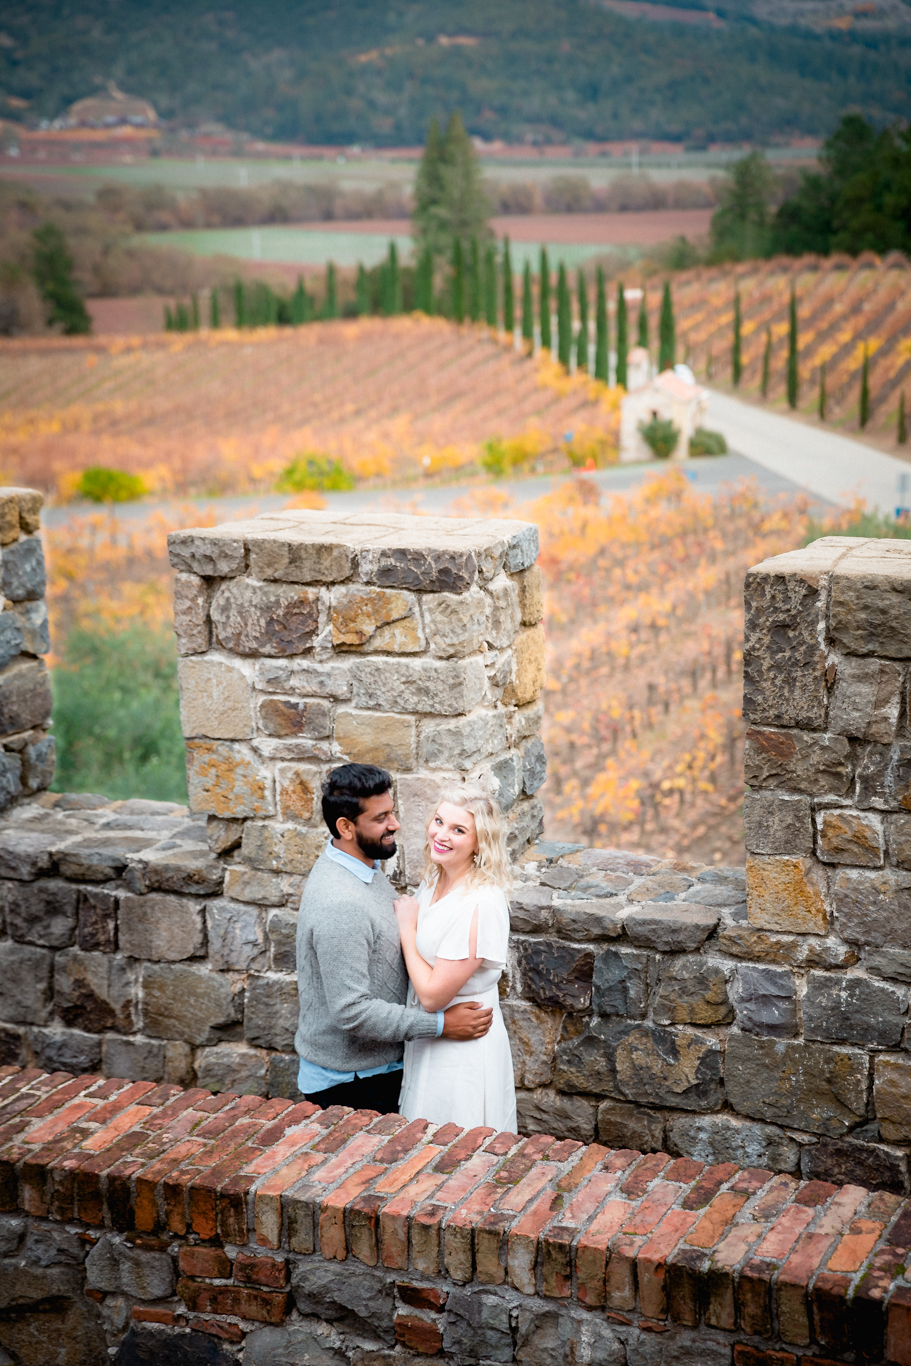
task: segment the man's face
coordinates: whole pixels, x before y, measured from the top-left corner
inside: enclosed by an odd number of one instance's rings
[[[364,799],[362,812],[354,823],[355,837],[360,850],[367,858],[385,860],[391,858],[397,851],[395,834],[401,827],[394,813],[394,806],[391,792]]]

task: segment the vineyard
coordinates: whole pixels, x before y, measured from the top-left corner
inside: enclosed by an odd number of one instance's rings
[[[71,496],[82,470],[100,464],[140,476],[150,491],[160,495],[219,494],[272,489],[280,472],[302,451],[336,459],[357,480],[423,477],[473,465],[485,440],[533,434],[542,453],[561,444],[566,430],[612,438],[617,426],[617,395],[582,376],[570,378],[547,358],[529,362],[485,329],[418,316],[328,322],[308,327],[172,334],[140,339],[75,338],[0,342],[0,473],[6,482],[39,487],[60,500]]]

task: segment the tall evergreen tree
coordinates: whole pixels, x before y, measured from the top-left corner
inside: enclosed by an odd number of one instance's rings
[[[552,347],[551,324],[550,277],[548,256],[546,249],[542,246],[540,256],[539,301],[540,341],[542,349],[550,351]]]
[[[617,348],[616,371],[616,384],[625,389],[627,384],[628,326],[627,307],[623,285],[621,281],[618,285],[617,304]]]
[[[209,304],[209,325],[210,329],[216,330],[220,328],[220,303],[219,292],[217,288],[213,286],[210,291]]]
[[[646,294],[645,288],[643,287],[638,318],[637,344],[647,350],[649,347],[649,325]]]
[[[772,346],[771,330],[768,326],[766,329],[766,338],[763,353],[761,379],[761,392],[763,399],[767,398],[770,379],[771,356]]]
[[[673,368],[675,361],[676,346],[675,323],[670,284],[667,280],[664,285],[659,324],[659,351],[658,368],[659,372]]]
[[[503,328],[508,337],[512,339],[514,335],[515,325],[515,311],[514,280],[512,267],[509,237],[504,236],[502,272],[503,270]]]
[[[594,376],[606,384],[609,380],[609,327],[604,274],[600,265],[597,270],[596,327],[596,338]]]
[[[174,316],[169,305],[164,306],[164,329],[171,331],[175,330],[175,325]]]
[[[194,292],[191,296],[191,307],[192,329],[199,330],[200,324],[200,314],[198,293]]]
[[[792,284],[789,308],[789,336],[787,366],[787,400],[791,409],[796,409],[798,401],[799,384],[798,365],[798,332],[796,294]]]
[[[240,279],[236,279],[234,286],[234,298],[235,326],[241,328],[247,325],[247,317],[245,291],[243,283]]]
[[[817,411],[818,416],[820,420],[825,420],[826,416],[827,401],[826,384],[826,370],[825,361],[820,365],[819,378],[819,389]]]
[[[334,263],[330,261],[327,265],[326,276],[326,287],[324,311],[325,318],[332,319],[339,317],[337,293],[337,282],[336,269]]]
[[[588,309],[587,285],[583,271],[580,267],[577,272],[577,285],[579,316],[579,328],[576,351],[576,370],[585,374],[588,370],[589,348]]]
[[[532,278],[530,262],[526,259],[523,274],[522,336],[527,352],[531,354],[534,348],[534,308]]]
[[[489,245],[485,250],[484,281],[485,320],[489,327],[496,329],[498,321],[497,269],[495,249],[493,245]]]
[[[557,295],[558,359],[568,371],[570,367],[572,347],[572,313],[570,296],[564,263],[561,261],[559,265]]]
[[[489,223],[490,207],[483,189],[480,166],[474,146],[468,136],[460,113],[456,111],[450,119],[447,129],[444,151],[444,203],[445,221],[449,239],[457,235],[466,245],[473,236],[483,241],[490,235]]]
[[[358,316],[368,316],[371,312],[371,301],[370,278],[363,264],[359,262],[356,283],[356,308]],[[299,276],[299,288],[303,287]]]
[[[395,240],[390,240],[386,266],[386,285],[385,289],[386,301],[385,311],[388,316],[402,313],[402,286],[398,260],[398,255]]]
[[[482,291],[481,262],[477,236],[472,236],[470,243],[470,252],[467,284],[468,288],[468,313],[472,322],[477,322],[481,320],[482,312]]]
[[[415,276],[415,309],[429,315],[433,314],[433,257],[429,248],[425,248],[420,257]]]
[[[453,235],[451,226],[447,220],[446,155],[445,146],[436,117],[432,118],[429,125],[425,147],[415,180],[412,230],[416,248],[421,253],[427,250],[436,258],[443,257],[449,251]]]
[[[865,428],[869,421],[870,411],[869,360],[868,347],[865,343],[864,348],[862,365],[859,410],[859,425],[861,429]]]
[[[734,387],[739,387],[742,375],[742,333],[741,300],[739,289],[736,289],[734,297],[733,332],[732,349],[732,379]]]
[[[73,262],[61,229],[49,221],[32,233],[32,272],[34,280],[46,306],[48,323],[59,327],[65,335],[89,334],[92,330],[91,319],[73,277]]]
[[[905,394],[903,389],[900,394],[897,425],[897,440],[898,444],[903,445],[907,443],[908,437],[908,433],[906,415]]]
[[[451,290],[451,309],[454,320],[461,323],[465,320],[465,285],[464,256],[462,242],[458,236],[453,238],[452,251]]]

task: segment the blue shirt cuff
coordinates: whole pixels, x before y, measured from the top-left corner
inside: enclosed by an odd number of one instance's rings
[[[437,1019],[437,1037],[441,1037],[444,1027],[444,1011],[439,1009],[436,1013]]]

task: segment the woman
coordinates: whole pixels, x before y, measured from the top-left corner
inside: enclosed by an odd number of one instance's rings
[[[498,982],[507,960],[509,925],[509,867],[500,810],[487,794],[467,789],[444,798],[432,816],[427,831],[424,874],[416,897],[401,897],[394,903],[402,946],[410,980],[408,1004],[419,1003],[429,1012],[463,1001],[477,1001],[493,1009],[493,1023],[486,1037],[464,1043],[441,1038],[406,1041],[400,1113],[410,1119],[424,1118],[437,1123],[452,1121],[466,1128],[481,1126],[516,1132],[516,1104],[510,1046],[499,1005]]]

